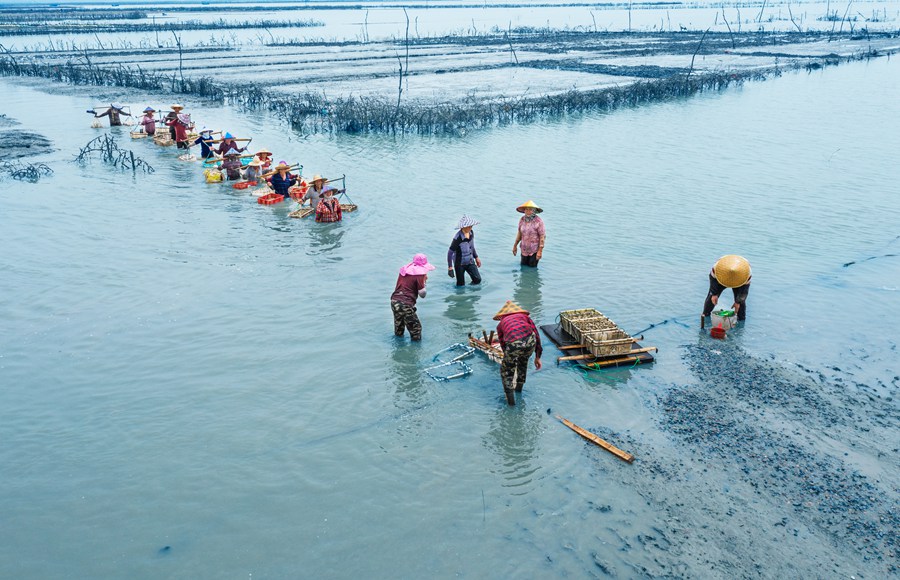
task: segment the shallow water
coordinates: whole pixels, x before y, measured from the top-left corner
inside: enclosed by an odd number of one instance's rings
[[[753,355],[825,371],[838,367],[883,396],[896,394],[896,331],[891,320],[900,305],[900,259],[899,216],[896,162],[900,72],[896,59],[882,59],[780,78],[694,99],[532,125],[504,127],[452,139],[372,136],[294,136],[272,118],[186,102],[195,119],[247,136],[282,158],[303,162],[305,174],[348,175],[349,193],[361,210],[332,226],[287,218],[290,206],[259,207],[248,194],[203,183],[198,166],[177,161],[175,151],[128,139],[126,127],[111,130],[158,171],[133,177],[96,162],[83,168],[69,163],[79,146],[100,133],[80,111],[113,98],[144,108],[146,95],[3,81],[3,113],[54,139],[58,151],[44,159],[56,174],[36,185],[3,181],[0,199],[0,321],[0,465],[0,577],[238,577],[587,576],[609,559],[623,576],[639,575],[658,550],[633,540],[662,516],[626,483],[641,471],[585,445],[551,417],[557,412],[581,425],[657,441],[662,436],[647,398],[669,386],[693,382],[680,347],[698,341],[697,322],[710,266],[723,253],[741,253],[754,265],[748,325],[729,336]],[[547,343],[544,370],[531,374],[520,407],[506,408],[494,363],[475,357],[472,377],[438,384],[422,373],[436,352],[483,327],[508,297],[517,300],[545,325],[564,309],[595,306],[633,333],[646,329],[645,342],[661,348],[656,365],[587,375],[553,362],[558,353]],[[393,338],[388,300],[399,267],[420,250],[438,265],[419,308],[426,339],[418,345]],[[463,212],[474,216],[485,284],[456,290],[442,268],[454,224]],[[531,198],[544,208],[549,240],[540,270],[522,271],[510,252],[520,204]],[[689,576],[710,576],[710,569],[683,570]]]

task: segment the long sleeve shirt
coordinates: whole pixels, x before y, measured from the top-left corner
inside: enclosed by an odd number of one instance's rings
[[[289,196],[289,188],[296,183],[296,177],[289,173],[288,172],[284,178],[278,173],[277,173],[270,177],[270,182],[275,193],[286,196]]]
[[[507,344],[511,342],[525,338],[533,333],[536,338],[536,342],[535,353],[539,359],[542,354],[542,347],[540,335],[533,321],[527,313],[522,312],[520,313],[510,314],[502,317],[497,327],[497,332],[501,347],[505,351]]]
[[[463,266],[473,263],[478,257],[474,242],[474,231],[470,232],[468,238],[465,237],[461,229],[453,238],[451,242],[447,257],[448,263],[448,267],[452,268],[457,265]]]
[[[194,142],[194,144],[199,144],[201,147],[201,157],[205,159],[210,157],[214,154],[211,146],[212,142],[211,138],[204,139],[202,136],[197,138]]]
[[[234,140],[228,141],[222,141],[219,146],[217,153],[221,156],[225,155],[228,151],[235,148],[238,152],[242,152],[246,150],[246,147],[240,148]]]

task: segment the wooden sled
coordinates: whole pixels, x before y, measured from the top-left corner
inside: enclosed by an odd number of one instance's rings
[[[477,338],[470,333],[468,334],[469,345],[473,347],[487,356],[489,360],[498,363],[502,363],[504,355],[500,344],[499,339],[495,339],[495,334],[492,330],[489,337],[482,329],[483,339]]]

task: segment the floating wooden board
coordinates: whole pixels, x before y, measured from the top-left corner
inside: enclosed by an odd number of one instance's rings
[[[631,463],[635,460],[633,455],[622,450],[609,443],[600,437],[557,415],[556,417],[565,425],[589,441],[605,449],[628,463]]]

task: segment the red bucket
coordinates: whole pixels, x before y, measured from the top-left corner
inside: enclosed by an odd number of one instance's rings
[[[710,330],[710,336],[717,339],[724,339],[726,336],[726,332],[724,328],[720,325],[715,327]]]

